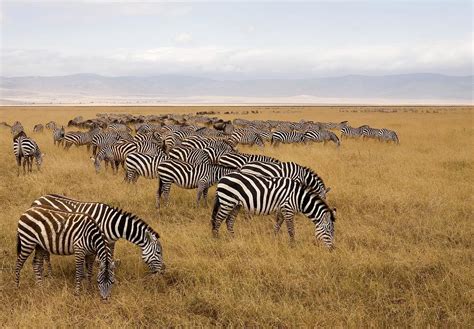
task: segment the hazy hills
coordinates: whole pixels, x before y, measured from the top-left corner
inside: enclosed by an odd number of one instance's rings
[[[118,98],[123,100],[132,99],[138,102],[172,102],[193,100],[199,102],[200,97],[205,96],[207,101],[214,99],[251,99],[255,102],[261,99],[278,101],[284,99],[290,102],[293,98],[298,102],[315,102],[326,99],[344,102],[352,101],[369,103],[374,100],[390,102],[415,102],[422,100],[427,102],[464,103],[472,103],[473,83],[473,76],[449,76],[437,74],[414,74],[375,76],[351,75],[347,76],[309,79],[272,79],[250,80],[219,80],[195,77],[165,75],[146,77],[128,76],[110,77],[93,74],[78,74],[74,75],[45,77],[0,77],[0,98],[3,103],[53,102],[58,103],[72,103],[86,99],[96,102],[103,100]]]

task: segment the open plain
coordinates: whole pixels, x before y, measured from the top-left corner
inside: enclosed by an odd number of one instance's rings
[[[32,174],[18,177],[9,128],[0,131],[0,327],[128,326],[236,326],[313,327],[407,326],[474,327],[473,180],[473,152],[474,132],[472,107],[383,107],[294,107],[290,106],[214,107],[92,107],[0,107],[0,120],[11,124],[17,120],[23,124],[27,134],[35,139],[46,155],[40,174],[34,166]],[[33,133],[33,125],[53,120],[64,125],[75,116],[95,117],[96,113],[122,112],[135,114],[190,113],[210,110],[225,120],[235,118],[335,122],[347,120],[354,128],[363,124],[397,130],[401,145],[359,140],[342,140],[339,149],[333,144],[281,145],[277,147],[238,147],[242,151],[273,156],[286,161],[294,161],[314,169],[332,190],[328,196],[329,206],[338,208],[335,229],[336,251],[328,252],[320,243],[314,244],[313,224],[301,214],[296,217],[296,244],[290,247],[285,226],[277,237],[273,235],[273,216],[247,218],[241,213],[237,219],[234,239],[229,238],[223,226],[219,239],[212,238],[210,224],[211,208],[215,187],[211,189],[208,207],[195,207],[195,190],[183,190],[173,186],[169,206],[156,210],[154,201],[157,182],[141,177],[135,185],[124,184],[122,170],[115,176],[110,169],[96,174],[85,147],[71,148],[70,152],[54,146],[51,132]],[[164,275],[149,276],[136,246],[119,241],[115,254],[121,261],[116,271],[117,279],[110,301],[100,301],[96,286],[74,297],[74,257],[52,256],[53,274],[40,286],[35,285],[30,259],[23,269],[20,289],[12,283],[16,254],[16,233],[18,218],[36,198],[47,193],[57,193],[88,201],[99,201],[121,207],[140,216],[160,233],[167,267]]]

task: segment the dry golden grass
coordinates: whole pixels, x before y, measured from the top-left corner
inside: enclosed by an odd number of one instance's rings
[[[332,191],[329,196],[329,205],[337,207],[336,238],[337,251],[330,253],[319,244],[313,246],[313,225],[301,215],[296,218],[296,245],[291,249],[285,229],[275,238],[272,234],[273,217],[255,217],[249,221],[240,215],[236,223],[236,237],[230,240],[223,227],[220,240],[212,239],[210,229],[210,208],[194,207],[195,191],[186,191],[173,187],[170,206],[157,212],[154,207],[156,182],[140,178],[136,186],[123,184],[123,174],[115,176],[109,171],[96,175],[84,147],[66,152],[53,146],[51,133],[32,134],[32,125],[53,120],[63,123],[77,115],[92,117],[99,112],[160,113],[201,111],[197,108],[78,107],[64,108],[0,108],[0,122],[20,120],[46,153],[43,172],[17,178],[9,130],[0,131],[0,202],[1,206],[0,237],[1,266],[0,279],[0,327],[70,326],[163,326],[174,325],[197,326],[219,325],[250,326],[412,326],[473,327],[473,224],[472,220],[473,142],[472,108],[399,108],[393,113],[382,113],[362,108],[336,108],[261,107],[258,114],[241,115],[245,118],[332,121],[349,120],[352,125],[366,124],[398,130],[401,146],[369,141],[343,141],[340,149],[327,145],[265,147],[263,153],[311,167],[321,174]],[[63,193],[83,200],[100,201],[122,207],[141,216],[161,234],[167,271],[163,276],[148,277],[137,247],[125,242],[119,242],[116,255],[121,261],[112,298],[108,303],[101,303],[96,287],[77,297],[73,295],[74,262],[72,257],[53,257],[53,274],[41,288],[35,285],[30,261],[24,266],[20,289],[13,286],[13,271],[16,258],[16,227],[19,216],[36,197],[47,193]],[[236,107],[231,111],[256,110]],[[242,148],[252,153],[257,149]],[[236,115],[220,115],[226,119]],[[223,112],[230,109],[215,108]]]

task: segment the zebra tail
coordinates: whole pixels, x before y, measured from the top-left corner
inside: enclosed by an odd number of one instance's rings
[[[220,203],[218,194],[216,193],[214,205],[212,213],[212,221],[215,221],[217,214],[220,208]]]
[[[20,255],[21,251],[21,240],[18,232],[17,235],[17,256]]]

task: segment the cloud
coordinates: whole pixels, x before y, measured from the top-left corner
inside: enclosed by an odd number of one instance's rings
[[[20,75],[57,75],[86,72],[110,75],[133,75],[178,74],[225,78],[260,78],[283,77],[287,78],[329,76],[351,74],[388,74],[426,72],[471,75],[472,57],[471,42],[441,42],[411,46],[365,46],[341,48],[240,48],[211,46],[203,47],[164,47],[142,50],[119,49],[109,52],[99,52],[91,54],[81,54],[40,50],[26,50],[4,49],[0,57],[4,70],[3,75],[11,76]],[[176,41],[188,42],[192,39],[188,33],[177,34]]]
[[[188,42],[192,41],[192,36],[190,34],[186,33],[180,33],[175,37],[175,41],[179,43],[190,43]]]

